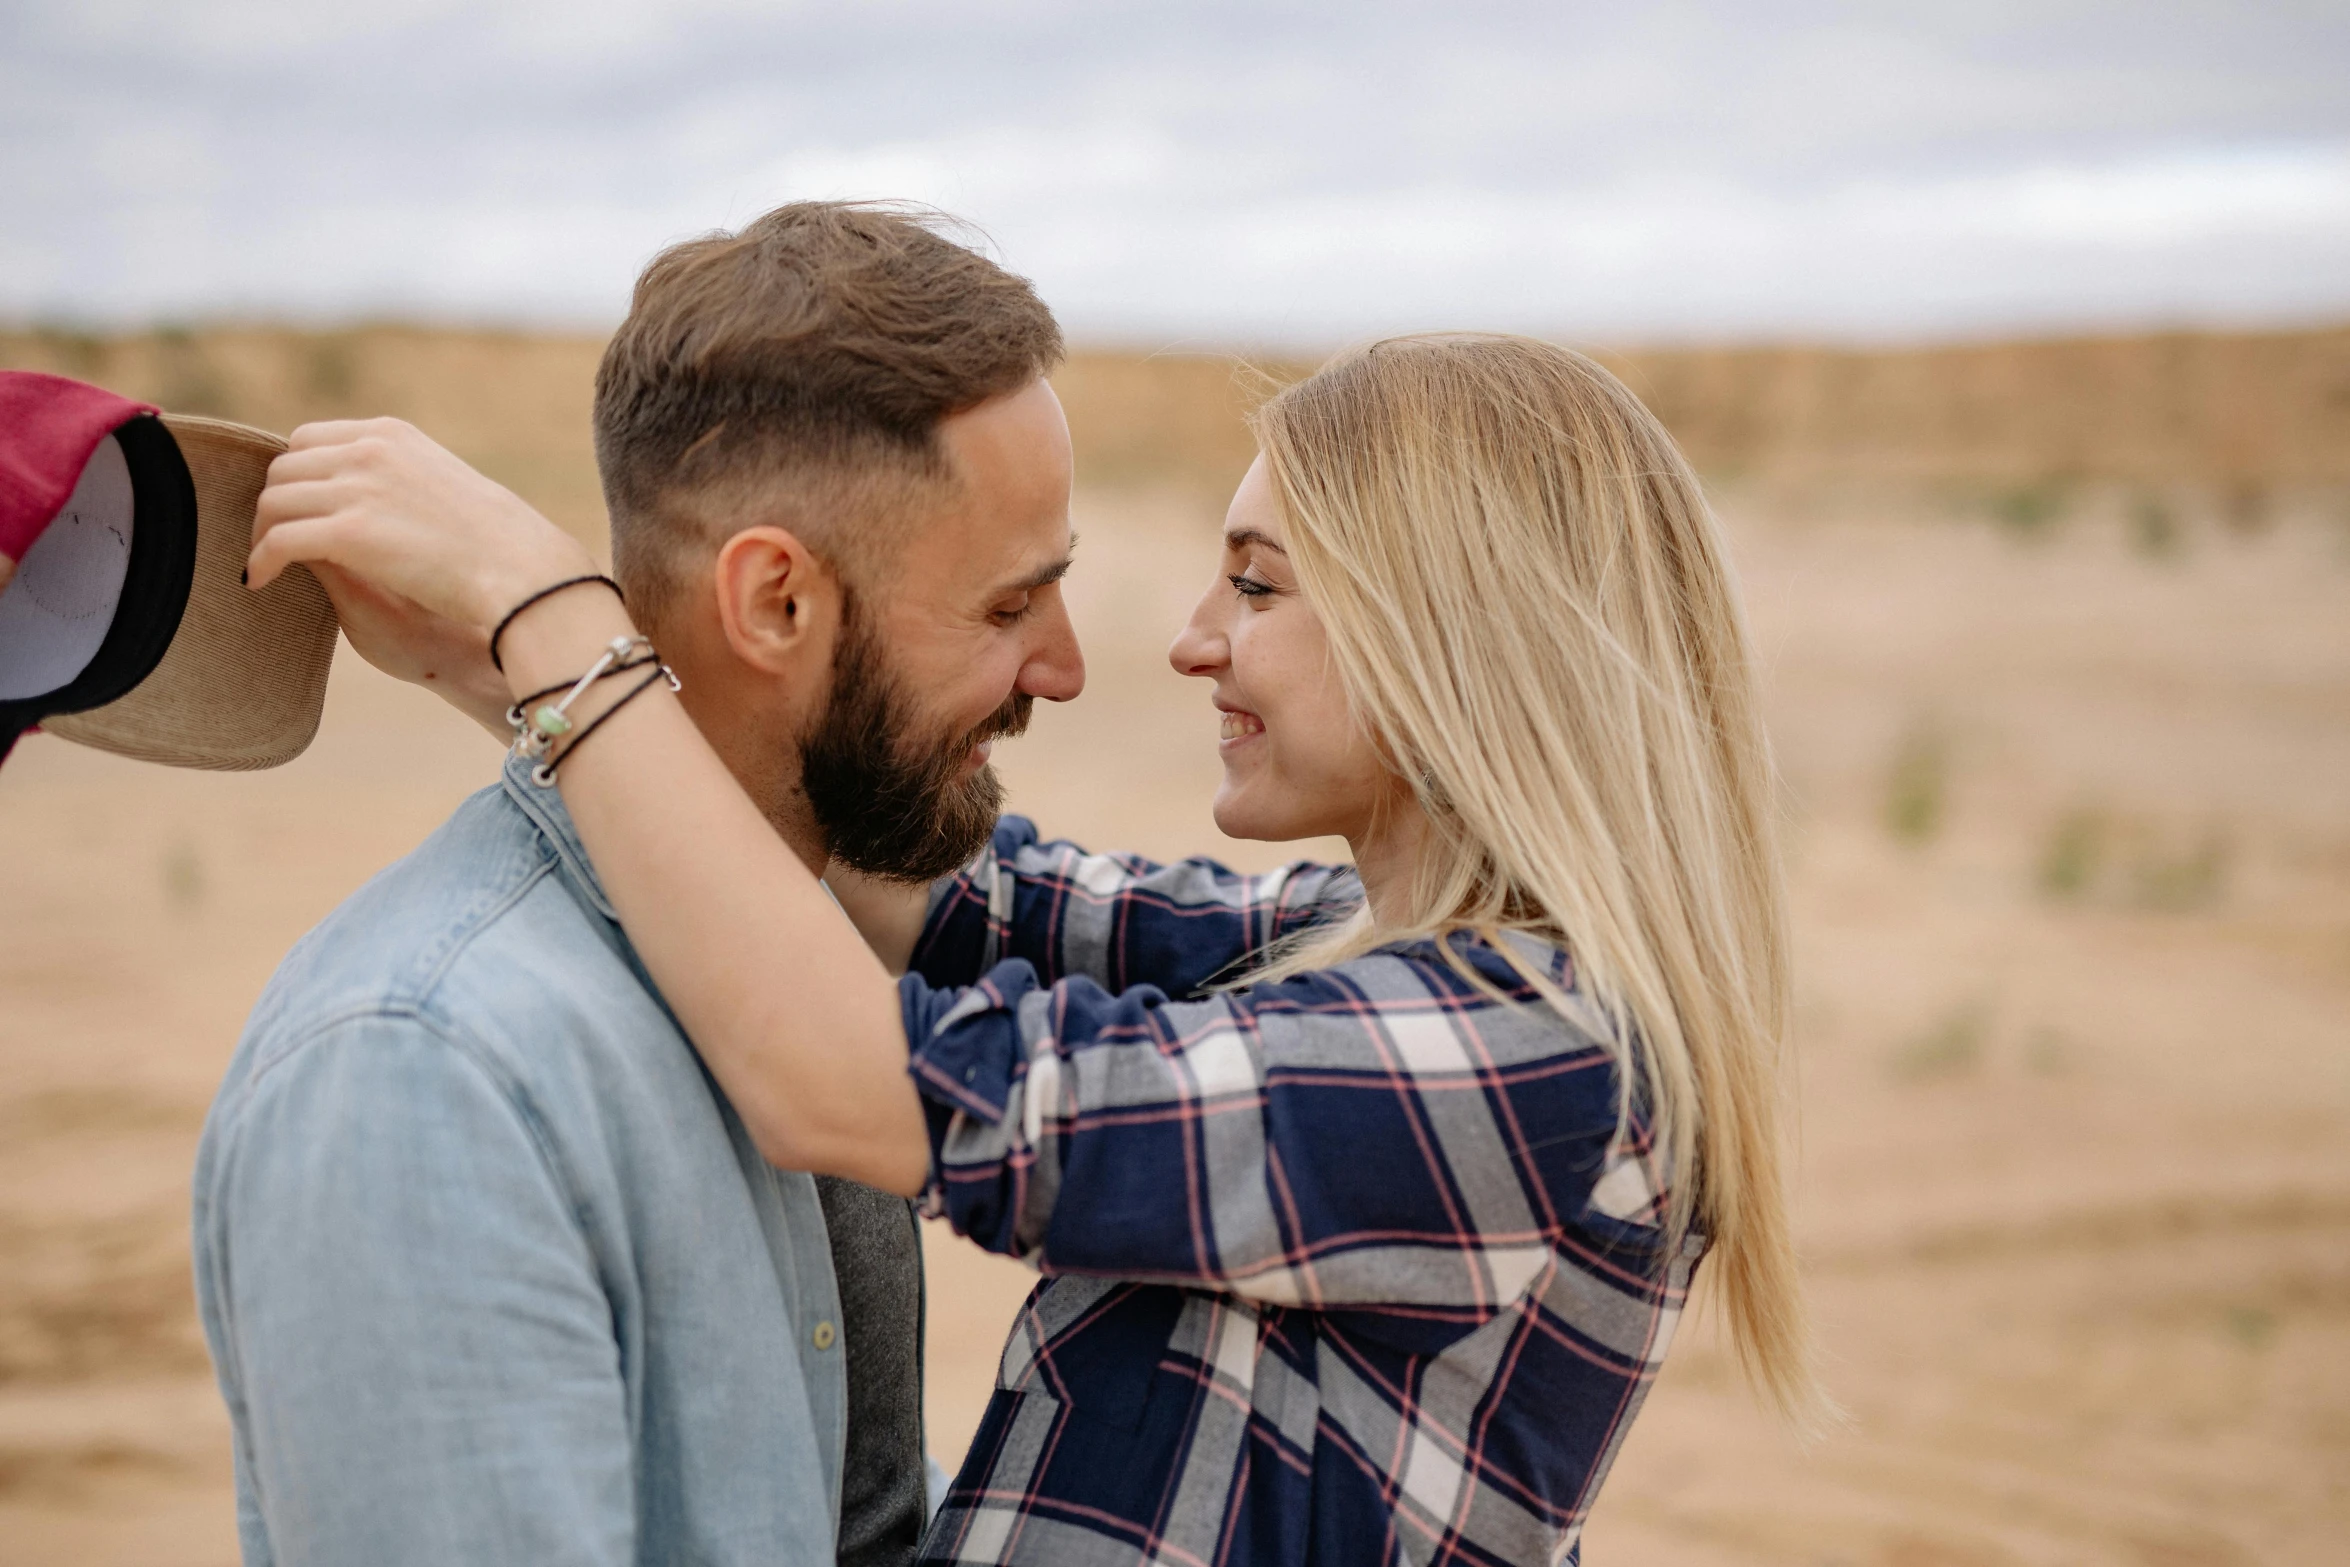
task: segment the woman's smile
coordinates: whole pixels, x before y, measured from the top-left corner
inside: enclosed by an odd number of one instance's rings
[[[1220,750],[1228,753],[1236,747],[1264,733],[1265,727],[1261,717],[1245,710],[1223,707],[1219,704],[1221,717]]]

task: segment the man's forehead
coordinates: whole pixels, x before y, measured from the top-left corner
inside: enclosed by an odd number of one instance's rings
[[[962,571],[988,579],[1014,581],[1065,563],[1071,542],[1069,515],[1071,465],[1066,424],[1050,386],[1039,378],[1024,388],[949,417],[940,427],[940,445],[951,476],[940,515],[927,543],[934,554],[959,557]]]
[[[1055,580],[1066,571],[1075,542],[1066,495],[1026,498],[957,485],[898,551],[896,575],[904,586],[958,599],[1030,588]]]
[[[1059,578],[1067,569],[1077,540],[1066,507],[1052,513],[1041,513],[1026,519],[966,517],[959,526],[952,520],[935,535],[938,547],[930,552],[935,563],[946,567],[972,591],[995,593],[1039,586]]]
[[[1002,393],[946,416],[938,426],[941,446],[957,468],[984,466],[992,462],[1029,456],[1066,461],[1069,439],[1065,414],[1050,383],[1039,377],[1012,391]]]

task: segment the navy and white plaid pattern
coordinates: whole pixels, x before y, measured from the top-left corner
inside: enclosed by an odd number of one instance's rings
[[[1046,1274],[1013,1330],[987,1417],[921,1556],[926,1562],[1248,1567],[1264,1564],[1571,1563],[1586,1512],[1669,1344],[1702,1243],[1666,1255],[1658,1222],[1664,1197],[1642,1124],[1617,1137],[1616,1072],[1591,1032],[1559,1018],[1492,947],[1462,935],[1452,946],[1505,1000],[1470,984],[1432,943],[1388,948],[1333,968],[1226,994],[1198,990],[1274,939],[1351,910],[1360,893],[1350,872],[1308,865],[1248,878],[1199,860],[1164,866],[1039,841],[1029,822],[1008,816],[973,865],[941,885],[901,994],[935,1152],[927,1212]],[[1572,966],[1557,948],[1515,935],[1520,953],[1572,991]]]

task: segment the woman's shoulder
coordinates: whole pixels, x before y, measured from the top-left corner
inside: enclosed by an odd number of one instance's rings
[[[1511,1005],[1566,997],[1580,1012],[1583,1001],[1572,956],[1563,944],[1525,931],[1454,931],[1405,937],[1334,957],[1328,963],[1285,964],[1269,972],[1267,983],[1277,985],[1298,982],[1356,988],[1404,987],[1401,999],[1441,998],[1482,1006]]]
[[[1454,932],[1395,941],[1321,965],[1280,972],[1231,992],[1234,1003],[1263,1018],[1278,1014],[1376,1021],[1385,1035],[1424,1043],[1432,1058],[1469,1061],[1480,1055],[1493,1063],[1574,1058],[1612,1073],[1613,1054],[1607,1045],[1603,1022],[1578,987],[1572,958],[1562,945],[1525,932]]]

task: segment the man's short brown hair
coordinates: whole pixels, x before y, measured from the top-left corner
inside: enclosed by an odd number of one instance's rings
[[[1028,282],[939,232],[941,215],[892,203],[798,202],[775,209],[740,230],[681,243],[659,254],[638,279],[629,315],[607,348],[597,373],[594,424],[616,569],[640,618],[659,620],[697,563],[741,527],[772,520],[791,527],[836,569],[854,577],[888,547],[891,521],[947,476],[936,433],[943,418],[1022,387],[1055,367],[1063,351],[1058,324]]]

